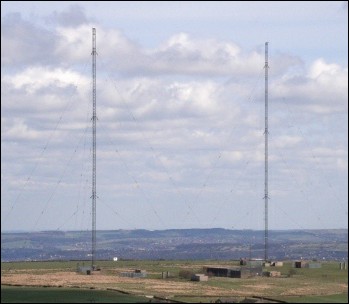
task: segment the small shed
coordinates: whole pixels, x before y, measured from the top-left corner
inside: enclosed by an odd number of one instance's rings
[[[281,272],[277,271],[270,271],[270,277],[280,277],[281,276]]]
[[[297,268],[305,268],[307,263],[304,261],[295,261],[294,263],[294,267]]]
[[[119,274],[123,277],[138,278],[145,278],[147,275],[146,271],[138,269],[137,269],[133,271],[123,272],[122,272]]]
[[[161,278],[164,279],[171,278],[172,277],[170,272],[168,271],[163,271],[161,275]]]
[[[347,268],[347,263],[345,262],[340,262],[339,265],[339,269],[342,270],[346,270]]]
[[[241,277],[241,267],[230,268],[222,267],[204,267],[204,272],[208,275],[219,277],[232,277],[237,278]]]
[[[192,281],[208,281],[208,276],[204,274],[194,274],[191,278]]]
[[[246,259],[242,259],[241,257],[239,264],[242,266],[247,265],[247,260]]]
[[[92,267],[90,266],[79,266],[78,264],[77,268],[77,272],[80,273],[88,275],[91,275],[92,271]]]
[[[271,262],[271,266],[278,267],[282,267],[283,266],[283,262],[279,261],[273,261],[275,262]]]
[[[322,267],[322,264],[318,262],[310,262],[306,264],[306,268],[317,269]]]
[[[256,267],[263,266],[264,262],[263,260],[259,259],[252,259],[248,261],[247,266],[254,267]]]

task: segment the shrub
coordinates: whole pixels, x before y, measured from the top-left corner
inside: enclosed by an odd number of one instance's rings
[[[179,277],[182,278],[187,279],[191,279],[191,278],[195,273],[193,271],[189,270],[180,270],[179,273]]]
[[[292,268],[293,269],[290,269],[288,273],[288,277],[291,277],[297,273],[297,271],[296,270]]]

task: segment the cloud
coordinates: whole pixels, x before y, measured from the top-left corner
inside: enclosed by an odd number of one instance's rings
[[[7,113],[11,113],[12,116],[22,115],[34,118],[37,114],[46,119],[58,117],[57,111],[61,111],[75,100],[79,100],[85,94],[90,81],[78,73],[73,71],[60,68],[55,68],[39,66],[33,66],[12,74],[4,74],[2,77],[2,110]]]
[[[11,139],[11,141],[21,141],[34,140],[40,137],[40,133],[36,131],[29,128],[27,124],[25,124],[23,120],[15,119],[10,126],[10,121],[6,119],[3,125],[4,129],[2,133],[3,138],[4,140],[9,139]]]
[[[224,42],[211,39],[195,39],[191,37],[186,33],[179,33],[174,35],[154,49],[143,49],[138,46],[127,44],[124,42],[115,44],[117,48],[127,50],[127,60],[123,58],[126,52],[117,54],[119,57],[111,55],[115,60],[113,66],[125,73],[151,75],[186,75],[204,77],[202,76],[211,77],[232,76],[244,78],[248,76],[255,76],[259,74],[264,64],[264,51],[258,50],[257,49],[250,52],[245,52],[237,45],[231,42]],[[291,67],[301,65],[301,60],[293,56],[280,54],[275,59],[276,67],[273,71],[273,75],[283,72]],[[109,38],[105,41],[113,40]],[[115,49],[111,45],[110,49]]]
[[[297,136],[283,135],[285,136],[280,136],[274,139],[275,140],[274,147],[279,149],[280,148],[291,148],[297,146],[302,141],[302,137],[301,136]]]
[[[44,88],[49,87],[53,85],[57,87],[64,88],[64,87],[73,86],[79,82],[80,86],[82,81],[81,76],[77,73],[70,70],[64,70],[60,68],[49,68],[39,66],[41,67],[29,67],[21,72],[11,76],[4,76],[3,79],[5,81],[15,89],[24,89],[28,94],[32,94],[37,91]]]
[[[214,39],[194,39],[185,33],[179,33],[171,37],[164,43],[156,49],[149,53],[154,60],[156,68],[160,71],[177,71],[185,74],[215,76],[239,76],[243,78],[247,76],[255,76],[259,74],[264,65],[264,50],[258,46],[255,50],[248,52],[242,50],[237,44],[230,42],[218,41]],[[275,66],[273,70],[273,74],[277,74],[293,66],[297,66],[301,64],[301,60],[293,56],[283,54],[279,54],[274,58]]]
[[[251,206],[259,206],[263,191],[264,155],[264,48],[260,45],[249,51],[232,41],[209,38],[198,38],[183,32],[173,34],[153,48],[146,48],[132,40],[119,29],[97,26],[97,132],[99,185],[104,198],[123,209],[124,203],[132,204],[137,211],[141,205],[152,222],[157,220],[150,208],[151,204],[165,219],[169,219],[168,210],[188,220],[187,225],[192,225],[193,211],[204,205],[210,210],[217,208],[217,203],[225,200]],[[49,16],[54,24],[50,30],[22,19],[20,15],[9,15],[2,20],[2,63],[4,67],[2,75],[2,138],[6,145],[2,152],[2,162],[5,168],[3,182],[11,191],[4,194],[5,201],[13,201],[12,193],[18,193],[32,168],[38,168],[28,188],[38,192],[32,193],[33,213],[40,214],[47,185],[54,187],[67,166],[66,172],[60,184],[69,204],[84,180],[84,193],[89,190],[91,158],[91,27],[95,25],[78,6]],[[282,186],[274,192],[285,194],[284,187],[291,174],[301,184],[324,171],[333,175],[339,186],[347,170],[347,151],[344,146],[347,139],[347,94],[348,68],[321,58],[307,64],[298,56],[277,52],[270,55],[270,100],[270,160],[272,180]],[[56,198],[58,204],[52,207],[52,215],[63,202]],[[20,201],[16,210],[26,210],[25,203]],[[315,191],[328,195],[326,186]],[[322,162],[314,161],[311,150],[315,155]],[[292,108],[292,123],[287,121]],[[22,181],[17,187],[16,180]]]
[[[236,43],[220,41],[212,39],[195,39],[186,33],[175,34],[157,47],[150,49],[146,49],[127,38],[120,30],[97,28],[97,48],[99,55],[99,63],[107,70],[133,76],[138,75],[150,76],[163,75],[184,75],[204,77],[217,77],[226,76],[243,78],[259,75],[264,65],[264,51],[259,46],[254,50],[249,52],[243,51]],[[58,29],[59,34],[62,38],[57,53],[63,56],[63,54],[73,62],[77,60],[87,60],[86,49],[90,49],[90,41],[84,38],[91,35],[91,26],[83,25],[75,29],[63,28]],[[277,53],[270,62],[271,70],[271,75],[281,75],[289,70],[297,70],[304,64],[300,58],[289,54]]]
[[[82,6],[78,5],[70,5],[67,9],[61,12],[54,11],[50,16],[46,18],[47,22],[51,23],[55,23],[61,26],[66,27],[75,27],[80,25],[83,24],[91,22],[91,19],[86,17],[85,10]]]
[[[86,17],[82,9],[77,6],[72,6],[66,11],[59,13],[55,12],[51,20],[57,20],[58,25],[50,30],[22,19],[20,14],[7,15],[2,21],[2,64],[9,67],[21,64],[48,65],[58,63],[64,66],[69,66],[89,62],[91,53],[91,27],[97,27],[97,51],[99,55],[98,64],[110,72],[117,72],[126,75],[143,75],[147,76],[156,75],[181,75],[215,77],[227,76],[246,77],[258,75],[264,64],[264,51],[259,48],[249,52],[243,51],[236,43],[220,41],[213,39],[196,39],[184,32],[175,34],[155,48],[146,49],[126,37],[119,29],[105,29],[95,24]],[[275,67],[272,73],[281,73],[290,68],[301,64],[299,59],[289,55],[280,54],[275,57]]]
[[[1,21],[1,65],[10,68],[17,67],[21,65],[27,65],[32,64],[36,65],[41,64],[46,65],[50,65],[56,62],[55,52],[56,48],[56,44],[58,37],[55,33],[44,28],[35,25],[29,21],[23,20],[19,13],[13,13],[5,16]]]
[[[296,75],[288,76],[286,73],[281,80],[276,80],[271,86],[272,94],[275,99],[287,97],[293,101],[293,105],[299,106],[310,112],[321,114],[328,114],[330,113],[347,111],[348,107],[348,68],[339,66],[340,65],[326,63],[323,59],[319,59],[312,63],[305,75]]]

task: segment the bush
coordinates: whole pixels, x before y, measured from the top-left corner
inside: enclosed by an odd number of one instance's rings
[[[288,273],[288,277],[291,277],[297,273],[297,271],[296,270],[292,268],[293,269],[290,269]]]
[[[195,273],[193,271],[189,270],[180,270],[179,273],[179,277],[182,278],[187,279],[191,279],[191,278]]]

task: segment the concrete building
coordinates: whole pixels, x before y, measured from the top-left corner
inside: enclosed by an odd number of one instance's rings
[[[264,262],[262,259],[252,259],[247,262],[247,266],[254,267],[256,267],[263,266]]]
[[[209,276],[225,277],[234,278],[245,278],[258,275],[262,275],[262,266],[255,267],[251,267],[245,266],[247,267],[232,267],[228,268],[224,267],[204,267],[204,272]]]
[[[318,262],[312,261],[314,262],[304,261],[295,261],[294,263],[294,267],[297,268],[312,268],[310,269],[321,268],[322,266],[322,264]]]
[[[80,273],[84,274],[89,275],[92,273],[92,267],[90,266],[86,266],[82,265],[81,267],[78,263],[77,268],[77,272]]]
[[[307,262],[305,267],[308,268],[314,269],[321,268],[322,266],[322,264],[318,262],[309,262],[308,264]]]
[[[306,262],[307,261],[295,261],[294,264],[294,268],[305,268]]]
[[[121,271],[120,276],[124,277],[137,278],[145,278],[147,275],[146,271],[138,269],[133,270],[135,271],[122,272]]]
[[[194,274],[191,278],[192,281],[208,281],[208,276],[204,274]]]
[[[264,271],[262,275],[266,277],[279,277],[281,276],[281,272],[277,271]]]
[[[339,269],[342,270],[346,270],[347,268],[347,263],[345,262],[340,262],[339,265]]]
[[[169,271],[165,271],[167,272],[162,272],[162,279],[166,279],[171,277],[171,275]]]

